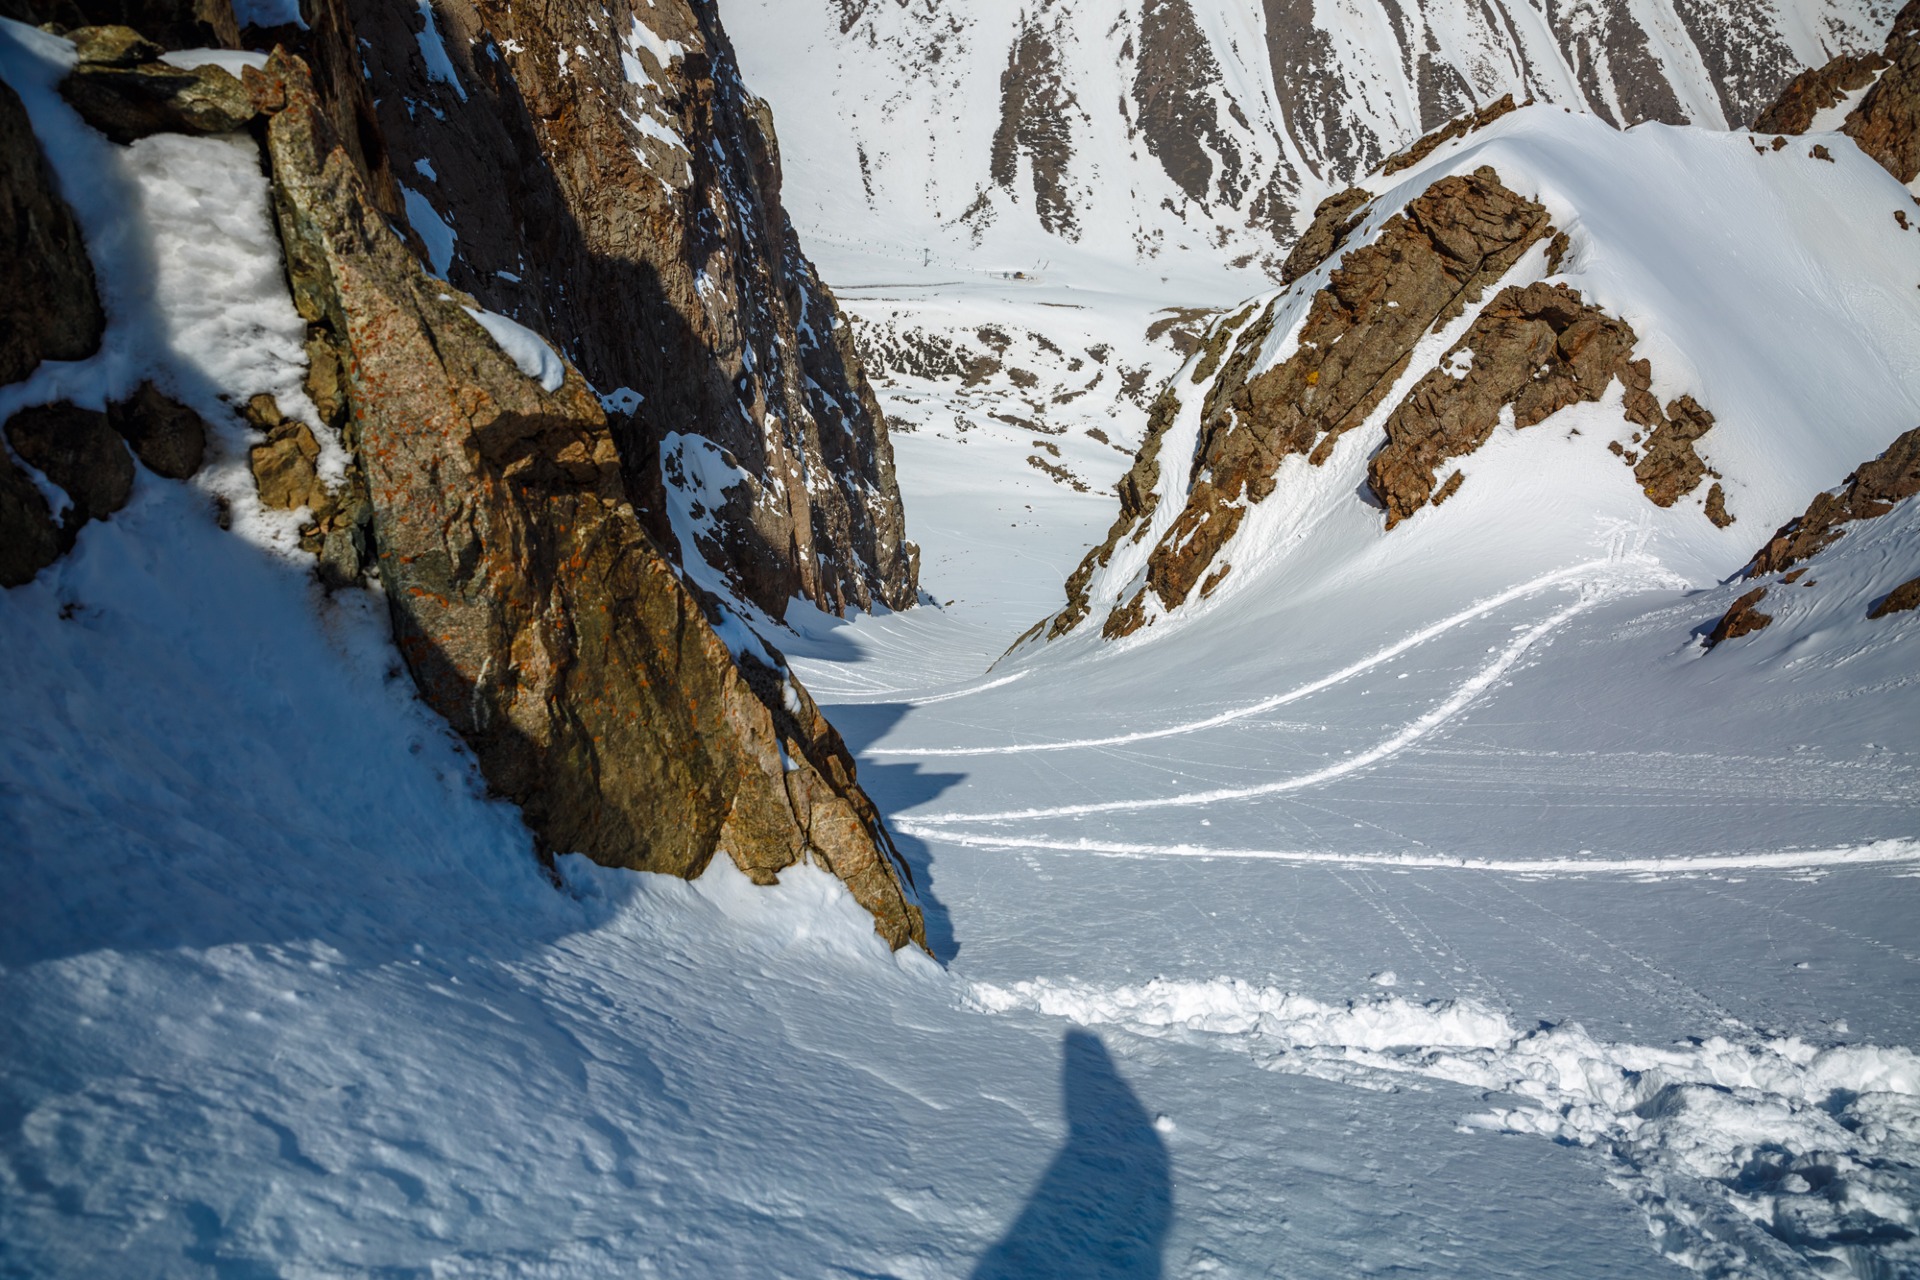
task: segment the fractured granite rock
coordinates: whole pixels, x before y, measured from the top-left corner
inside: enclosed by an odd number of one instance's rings
[[[157,60],[159,50],[125,28],[116,30],[84,32],[83,58],[60,84],[61,93],[89,124],[122,145],[159,132],[218,134],[243,129],[257,112],[242,82],[222,67],[209,64],[186,70]],[[90,61],[87,54],[99,54],[103,61]],[[153,56],[138,61],[149,50]]]

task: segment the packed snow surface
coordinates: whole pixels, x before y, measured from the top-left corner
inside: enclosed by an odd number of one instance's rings
[[[1251,584],[1115,646],[1083,633],[1004,657],[1114,516],[1110,492],[1144,416],[1118,367],[1172,373],[1180,358],[1147,324],[1237,302],[1224,271],[1142,282],[1090,252],[1041,281],[938,276],[906,238],[826,260],[857,315],[1006,347],[975,384],[931,371],[886,377],[905,497],[930,603],[846,622],[793,605],[778,643],[847,739],[914,868],[936,958],[886,951],[838,881],[805,866],[763,891],[720,860],[695,884],[559,861],[549,877],[513,809],[487,797],[469,756],[412,694],[375,592],[322,593],[278,541],[221,531],[205,488],[139,475],[132,503],[32,584],[0,594],[0,827],[10,884],[0,906],[0,1271],[10,1275],[1083,1276],[1909,1276],[1920,1272],[1919,614],[1865,620],[1870,588],[1920,559],[1914,502],[1843,538],[1764,632],[1703,655],[1696,636],[1742,589],[1723,581],[1778,522],[1914,421],[1913,261],[1859,155],[1743,157],[1738,133],[1702,142],[1528,121],[1436,157],[1428,171],[1492,161],[1547,200],[1578,246],[1568,269],[1655,345],[1655,369],[1720,412],[1734,529],[1645,506],[1604,447],[1619,409],[1593,405],[1490,444],[1457,499],[1387,535],[1336,457],[1327,489],[1283,491],[1234,549]],[[234,167],[190,170],[231,197],[147,202],[130,158],[99,159],[116,184],[80,207],[115,327],[95,368],[45,368],[0,408],[153,375],[219,414],[233,397],[298,388],[298,355],[275,356],[285,297],[251,249],[221,276],[263,321],[179,346],[170,336],[212,320],[167,286],[173,266],[124,253],[143,230],[249,244],[265,195]],[[47,41],[5,26],[0,68],[68,145],[94,145],[49,90]],[[740,473],[687,439],[669,442],[702,498],[671,513],[685,545]],[[1719,218],[1699,253],[1745,264],[1714,298],[1690,298],[1674,245]],[[1595,202],[1556,177],[1554,147],[1581,151]],[[1773,319],[1743,315],[1823,277],[1832,287]],[[1011,404],[1099,384],[1043,420]],[[236,434],[212,474],[245,467]],[[1026,457],[1084,477],[1078,492]]]

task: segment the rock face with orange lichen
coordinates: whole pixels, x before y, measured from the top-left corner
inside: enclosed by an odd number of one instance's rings
[[[267,135],[279,219],[297,304],[345,369],[348,439],[362,476],[372,546],[402,653],[424,697],[471,745],[492,788],[518,803],[544,848],[584,853],[604,864],[696,876],[719,849],[759,882],[808,857],[844,879],[892,946],[925,941],[919,912],[877,812],[855,781],[851,756],[771,652],[731,655],[636,516],[606,414],[579,372],[561,361],[531,369],[499,344],[473,300],[425,273],[371,202],[365,176],[337,142],[304,64],[283,53],[248,81],[270,116]]]

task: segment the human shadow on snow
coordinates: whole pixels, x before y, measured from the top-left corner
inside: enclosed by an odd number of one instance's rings
[[[1151,1117],[1123,1078],[1098,1035],[1076,1027],[1065,1034],[1062,1079],[1069,1135],[1014,1223],[973,1269],[972,1280],[1146,1280],[1161,1277],[1164,1240],[1172,1219],[1171,1160]]]

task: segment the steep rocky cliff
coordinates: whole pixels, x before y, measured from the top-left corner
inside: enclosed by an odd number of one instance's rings
[[[341,6],[370,98],[406,214],[435,274],[555,341],[603,396],[639,510],[657,537],[685,558],[703,557],[732,589],[777,618],[796,594],[829,611],[913,605],[917,587],[916,551],[906,540],[888,435],[835,300],[806,259],[780,202],[781,164],[771,111],[745,87],[712,0],[533,7],[455,0],[424,7],[359,0],[324,0]],[[662,444],[675,433],[709,440],[738,482],[705,487],[700,469],[662,465]],[[699,506],[713,518],[677,522],[673,513]]]
[[[191,478],[211,450],[220,475],[206,484],[222,522],[240,500],[253,522],[332,591],[374,582],[385,597],[400,655],[424,698],[470,745],[491,790],[517,803],[543,851],[584,853],[609,865],[695,876],[720,852],[761,884],[806,859],[841,877],[893,947],[926,940],[908,875],[840,740],[774,650],[737,623],[718,593],[750,575],[706,575],[711,592],[683,580],[655,534],[673,535],[654,457],[634,461],[643,437],[543,336],[492,310],[420,263],[432,235],[404,240],[391,220],[392,152],[357,80],[325,70],[354,40],[339,14],[283,36],[309,50],[320,70],[282,47],[271,57],[160,60],[160,47],[127,28],[85,28],[33,47],[80,118],[153,161],[182,133],[209,134],[207,158],[236,168],[241,203],[265,196],[257,170],[268,170],[278,244],[243,246],[277,268],[252,328],[222,335],[238,361],[296,363],[298,389],[250,394],[187,377],[177,355],[145,348],[155,320],[125,313],[141,282],[121,279],[105,318],[61,190],[90,185],[91,236],[119,274],[165,267],[124,247],[152,233],[139,202],[113,204],[122,152],[47,100],[31,122],[18,110],[1,191],[15,210],[7,269],[38,271],[32,343],[19,347],[0,459],[0,570],[8,586],[27,581],[73,544],[88,521],[112,518],[137,484],[135,458],[157,477]],[[239,230],[267,211],[199,205],[185,212],[207,238]],[[34,131],[77,128],[83,146],[53,182]],[[191,389],[198,411],[147,384],[112,400],[129,364]],[[289,306],[306,339],[274,352],[272,330]],[[86,358],[103,332],[112,359],[63,372],[42,360]],[[869,477],[844,482],[898,522]],[[814,454],[815,482],[841,492],[827,454]],[[844,581],[827,605],[853,604]],[[230,488],[237,463],[249,491]],[[655,500],[651,522],[636,497]]]

